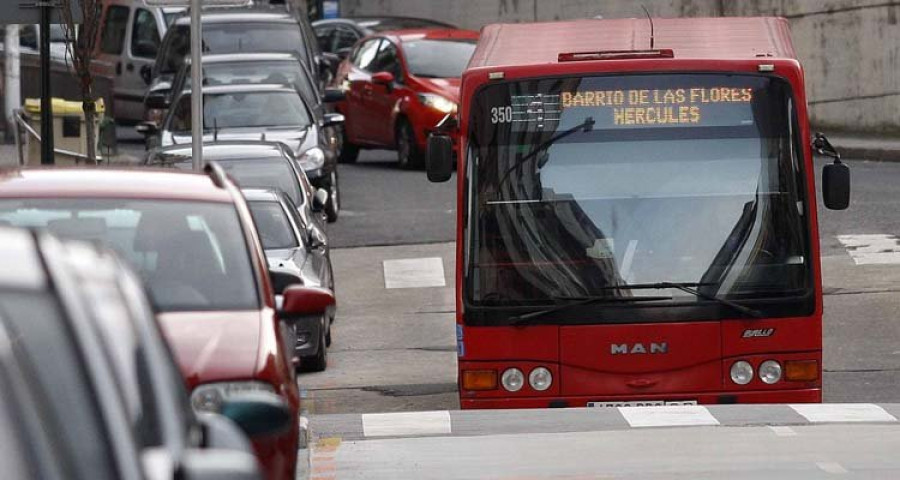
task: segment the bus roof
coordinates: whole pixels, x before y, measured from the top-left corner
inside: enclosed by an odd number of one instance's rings
[[[479,44],[469,64],[469,68],[488,67],[503,67],[557,63],[560,53],[573,53],[650,50],[650,24],[647,18],[628,19],[596,19],[524,24],[495,24],[484,27]],[[718,60],[731,60],[761,58],[796,59],[788,24],[784,18],[772,17],[722,17],[718,18],[654,18],[655,49],[672,49],[675,59],[684,58]]]

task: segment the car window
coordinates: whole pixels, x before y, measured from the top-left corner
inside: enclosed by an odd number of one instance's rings
[[[404,43],[404,51],[410,74],[421,77],[442,78],[457,78],[461,76],[474,52],[477,42],[473,39],[461,39],[457,40],[417,40]]]
[[[299,95],[292,91],[261,91],[256,92],[222,93],[204,95],[204,129],[209,131],[227,128],[245,128],[288,127],[305,128],[312,124],[310,114]],[[190,96],[185,94],[179,101],[170,127],[172,131],[181,132],[191,131]]]
[[[332,39],[336,29],[331,26],[323,26],[315,28],[315,33],[317,41],[321,50],[327,52],[331,52]]]
[[[352,61],[354,65],[363,70],[371,71],[370,66],[375,59],[381,39],[372,39],[363,43],[354,54]]]
[[[249,206],[261,240],[265,250],[294,248],[298,246],[298,241],[286,213],[280,203],[272,201],[250,201]]]
[[[380,72],[384,71],[392,73],[398,81],[402,79],[402,71],[397,48],[392,42],[385,40],[381,44],[374,60],[368,69],[370,72]]]
[[[235,181],[243,188],[280,189],[294,201],[301,204],[305,195],[297,178],[297,174],[291,167],[287,160],[279,158],[262,159],[222,160],[217,161]],[[186,161],[184,167],[191,167]]]
[[[298,209],[303,207],[299,207],[288,197],[283,199],[287,207],[288,213],[301,234],[300,242],[304,247],[309,248],[305,236],[309,228],[309,226],[300,214]]]
[[[100,51],[105,54],[120,55],[123,50],[129,12],[129,8],[122,6],[109,6],[106,17],[104,21],[100,42]]]
[[[134,56],[146,58],[154,58],[160,45],[160,39],[156,20],[150,11],[143,9],[138,9],[135,14],[132,28],[131,51]]]
[[[260,61],[256,62],[207,63],[203,65],[203,72],[204,85],[209,86],[236,84],[270,84],[289,85],[298,89],[311,87],[303,71],[300,63],[296,61]],[[186,72],[185,89],[191,89],[190,75]]]
[[[336,28],[333,36],[332,52],[340,52],[340,51],[352,48],[354,44],[358,41],[359,37],[356,32],[349,28],[343,27]]]
[[[81,356],[72,340],[72,333],[67,324],[61,305],[49,294],[25,292],[1,292],[0,297],[0,318],[11,337],[16,338],[15,346],[32,367],[30,374],[32,385],[43,400],[46,421],[64,427],[52,432],[59,437],[59,444],[71,449],[74,471],[70,474],[74,478],[108,479],[119,478],[110,454],[112,449],[96,397],[96,393],[92,387]]]
[[[290,53],[297,55],[300,60],[307,64],[312,63],[304,44],[303,34],[298,24],[290,23],[215,23],[203,26],[203,46],[204,54],[259,53],[263,52]]]
[[[165,39],[159,56],[156,63],[159,69],[159,73],[168,74],[174,74],[179,70],[190,50],[189,26],[185,25],[177,25],[169,29]]]
[[[140,273],[156,306],[162,311],[231,310],[256,310],[260,304],[255,275],[236,210],[232,204],[184,201],[111,199],[19,199],[0,201],[0,220],[19,227],[43,228],[60,237],[99,242],[115,250]]]

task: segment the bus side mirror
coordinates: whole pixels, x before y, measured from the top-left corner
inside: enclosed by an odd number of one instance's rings
[[[812,145],[815,152],[820,155],[834,158],[834,163],[823,166],[822,181],[822,188],[823,202],[826,208],[833,210],[843,210],[848,208],[850,199],[850,171],[848,166],[841,162],[839,153],[822,133],[816,133]]]
[[[428,139],[426,162],[426,168],[429,181],[436,183],[446,182],[451,178],[453,165],[453,146],[451,136],[444,134],[431,134]]]

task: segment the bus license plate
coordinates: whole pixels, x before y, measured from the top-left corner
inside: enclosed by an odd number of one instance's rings
[[[603,407],[607,408],[614,407],[641,407],[664,406],[674,406],[697,405],[697,400],[669,401],[655,400],[653,401],[627,401],[605,402],[588,402],[586,407]]]

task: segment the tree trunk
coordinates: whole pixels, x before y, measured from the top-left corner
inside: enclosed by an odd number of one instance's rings
[[[97,163],[96,158],[97,134],[95,129],[96,106],[95,101],[86,96],[86,100],[83,101],[83,107],[85,124],[86,144],[86,156],[89,158],[88,163]]]

